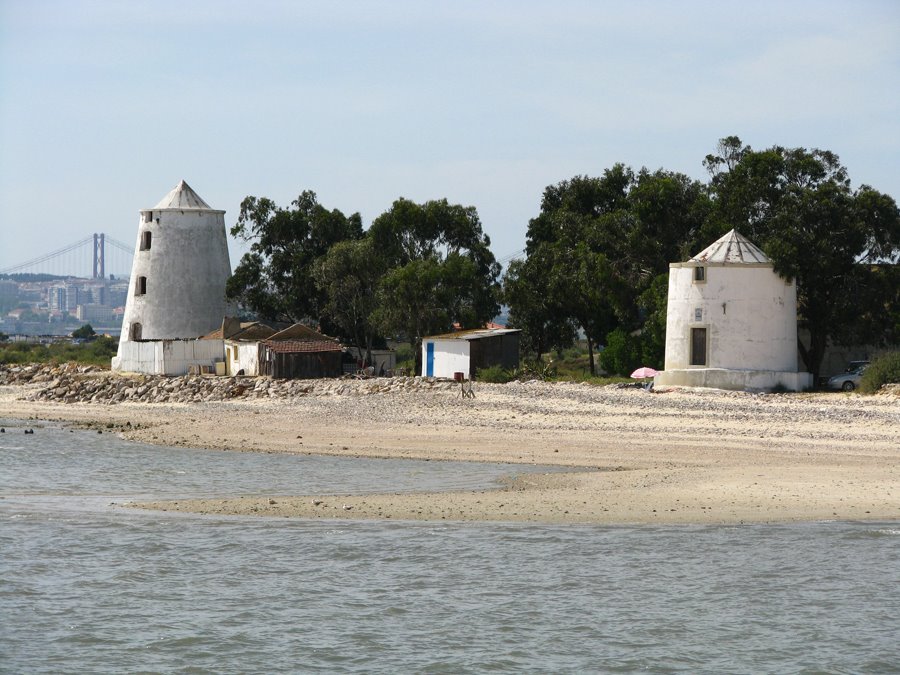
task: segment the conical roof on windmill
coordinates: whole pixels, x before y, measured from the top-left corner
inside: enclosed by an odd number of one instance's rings
[[[734,229],[732,229],[699,253],[691,257],[690,262],[705,264],[771,264],[770,260],[762,250]]]

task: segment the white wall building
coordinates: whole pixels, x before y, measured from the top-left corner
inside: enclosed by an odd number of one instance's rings
[[[226,311],[225,284],[230,274],[230,266],[223,211],[213,209],[184,182],[183,180],[153,208],[141,211],[130,283],[123,320],[118,356],[113,359],[113,370],[142,370],[145,359],[133,361],[128,358],[133,351],[125,348],[128,343],[152,340],[180,340],[198,337],[218,328]]]
[[[519,335],[521,331],[517,329],[493,329],[484,328],[459,331],[441,335],[425,337],[422,342],[422,376],[445,378],[453,378],[456,373],[461,373],[464,379],[474,379],[478,369],[498,365],[504,368],[511,369],[518,366],[519,354]]]
[[[693,386],[733,389],[769,390],[779,387],[797,391],[812,387],[812,374],[798,371],[797,346],[796,287],[793,281],[784,279],[775,273],[772,263],[762,251],[733,229],[687,262],[670,264],[666,334],[665,369],[655,379],[656,385]]]

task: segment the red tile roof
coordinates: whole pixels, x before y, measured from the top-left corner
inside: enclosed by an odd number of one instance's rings
[[[264,343],[268,348],[277,353],[318,352],[340,352],[342,349],[339,343],[329,340],[265,340]]]

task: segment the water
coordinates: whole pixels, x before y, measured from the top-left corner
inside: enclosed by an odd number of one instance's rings
[[[181,496],[192,490],[205,494],[341,490],[412,489],[420,484],[486,485],[509,467],[291,457],[168,449],[127,443],[107,435],[39,428],[34,436],[0,435],[0,596],[0,671],[13,673],[140,672],[434,672],[897,672],[900,667],[900,524],[843,523],[726,527],[627,527],[319,521],[197,516],[124,510],[108,506],[111,495]]]

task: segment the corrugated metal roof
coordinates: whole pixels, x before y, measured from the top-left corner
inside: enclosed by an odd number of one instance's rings
[[[319,352],[338,352],[342,351],[340,344],[335,341],[327,340],[273,340],[269,339],[263,341],[266,346],[276,353]]]
[[[472,340],[480,339],[494,336],[521,332],[521,329],[497,328],[479,328],[457,331],[438,335],[428,336],[423,339],[449,339]]]
[[[750,264],[771,263],[766,255],[755,245],[735,230],[733,229],[702,251],[690,259],[694,262],[740,264]]]
[[[212,208],[182,179],[179,184],[162,199],[153,209],[203,209],[212,210]]]

